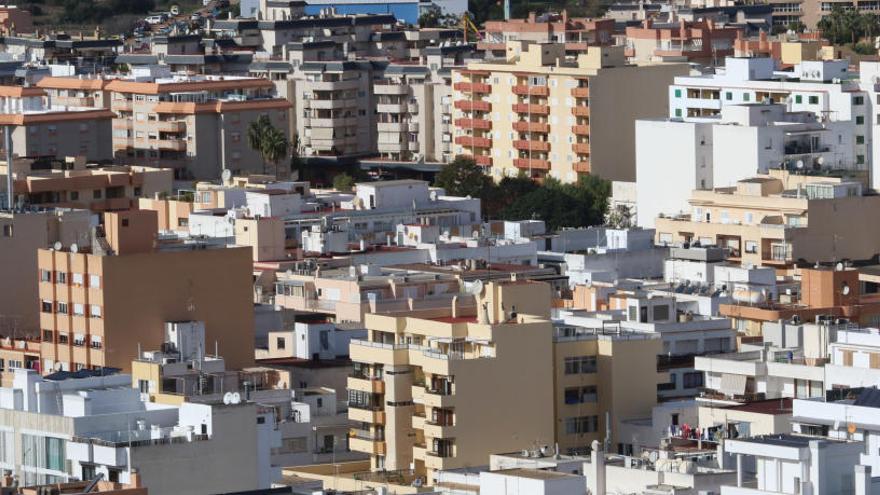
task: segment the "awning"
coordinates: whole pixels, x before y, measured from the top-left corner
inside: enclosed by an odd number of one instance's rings
[[[743,375],[723,374],[721,378],[720,391],[726,395],[734,396],[737,395],[744,395],[747,381],[747,377]]]

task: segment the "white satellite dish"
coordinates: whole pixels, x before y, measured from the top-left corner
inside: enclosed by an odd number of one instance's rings
[[[796,165],[797,168],[799,169],[803,169],[804,167],[804,161],[802,160],[797,160]]]
[[[238,392],[234,392],[233,394],[232,392],[231,403],[234,404],[239,404],[241,401],[241,396]]]
[[[232,177],[232,171],[228,169],[224,169],[221,173],[221,178],[224,185],[228,185],[231,181]]]
[[[850,291],[850,289],[849,285],[845,282],[844,282],[841,287],[841,292],[843,296],[849,295]]]
[[[70,247],[70,252],[75,254],[78,253],[78,246],[76,243],[72,243]]]
[[[228,405],[232,404],[232,400],[233,394],[230,392],[228,392],[224,394],[223,399],[223,404]]]
[[[469,289],[469,293],[475,296],[479,296],[482,293],[484,286],[483,282],[477,278],[471,285]]]
[[[842,262],[838,262],[837,264],[836,262],[835,269],[837,271],[843,271],[844,269],[844,265]]]
[[[56,241],[53,245],[54,250],[59,251],[61,250],[63,246],[61,242],[60,241]]]

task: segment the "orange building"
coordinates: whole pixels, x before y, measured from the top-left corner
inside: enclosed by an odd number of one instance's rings
[[[34,28],[32,14],[30,11],[22,9],[15,5],[8,4],[0,6],[0,34],[6,36],[23,33],[34,33]]]
[[[685,59],[691,62],[706,63],[723,62],[724,57],[734,54],[734,42],[742,31],[742,27],[717,27],[712,20],[689,22],[682,20],[676,24],[656,24],[648,18],[641,26],[626,27],[626,55],[631,61],[639,63],[662,61],[681,61]]]
[[[247,248],[210,247],[203,244],[176,243],[156,243],[158,224],[156,211],[131,211],[104,214],[104,228],[95,230],[92,249],[80,251],[41,249],[38,254],[42,369],[74,370],[88,368],[112,367],[128,370],[139,349],[158,349],[164,341],[164,326],[167,321],[197,320],[206,322],[206,344],[215,345],[233,369],[252,365],[254,358],[251,249]]]
[[[504,21],[486,21],[484,37],[477,45],[478,50],[483,50],[490,56],[504,58],[506,50],[506,41],[523,41],[543,43],[550,42],[558,42],[565,43],[566,52],[573,54],[586,52],[588,46],[605,45],[613,45],[614,19],[569,18],[567,13],[564,9],[561,14],[546,14],[538,16],[532,11],[526,19],[512,19]]]

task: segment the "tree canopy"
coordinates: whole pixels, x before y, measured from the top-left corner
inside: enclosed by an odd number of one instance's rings
[[[603,223],[611,190],[609,182],[598,177],[589,175],[581,177],[576,184],[563,184],[552,178],[547,177],[541,185],[525,176],[506,177],[496,184],[484,171],[469,158],[458,157],[437,174],[435,185],[446,188],[446,194],[477,197],[482,200],[484,213],[490,219],[516,220],[529,219],[544,220],[550,230],[565,227],[584,227]]]
[[[824,17],[818,22],[817,26],[825,38],[835,44],[844,44],[849,43],[855,46],[860,39],[866,38],[873,44],[873,37],[880,33],[880,22],[877,15],[868,13],[862,14],[852,9],[846,9],[839,5],[835,5],[829,14]]]

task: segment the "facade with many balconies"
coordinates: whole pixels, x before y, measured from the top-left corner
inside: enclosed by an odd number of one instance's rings
[[[622,47],[590,47],[574,61],[566,58],[566,45],[562,43],[525,44],[509,41],[505,61],[468,64],[467,68],[453,71],[453,121],[454,125],[453,154],[470,156],[497,180],[522,173],[536,179],[550,177],[573,183],[582,174],[595,173],[609,179],[633,180],[635,175],[633,121],[641,116],[658,116],[666,113],[663,84],[686,72],[685,64],[673,64],[639,67],[626,65]],[[591,121],[603,123],[599,127],[591,125]],[[630,87],[637,80],[639,88]]]

